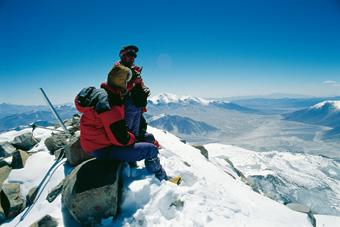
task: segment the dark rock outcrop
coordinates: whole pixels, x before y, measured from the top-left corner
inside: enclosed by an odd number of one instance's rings
[[[53,217],[49,215],[45,215],[45,216],[36,222],[29,226],[32,227],[57,227],[58,225],[58,220]]]
[[[14,138],[13,143],[12,141],[13,146],[17,148],[22,150],[27,151],[33,148],[39,141],[38,139],[34,138],[32,132],[27,132],[25,133],[20,135]]]
[[[21,197],[20,188],[20,184],[12,183],[7,183],[2,185],[2,190],[0,194],[0,196],[1,206],[3,210],[6,217],[7,218],[12,218],[16,216],[22,211],[24,210],[26,203],[25,199]]]
[[[16,151],[16,149],[11,143],[7,142],[4,142],[0,143],[0,157],[7,157],[11,155],[12,153]]]
[[[119,204],[120,176],[122,167],[122,163],[115,161],[106,161],[94,159],[91,159],[79,165],[66,177],[63,188],[62,199],[64,205],[72,216],[76,220],[83,225],[90,224],[99,223],[102,218],[106,218],[111,216],[115,217],[117,213]]]
[[[11,166],[13,169],[17,169],[24,168],[26,161],[30,155],[26,152],[22,150],[17,150],[17,151],[13,153],[12,157],[12,161]]]
[[[46,146],[52,155],[53,154],[57,151],[57,150],[62,148],[66,145],[68,140],[70,136],[65,133],[60,133],[56,134],[52,133],[53,134],[44,141],[44,142]]]

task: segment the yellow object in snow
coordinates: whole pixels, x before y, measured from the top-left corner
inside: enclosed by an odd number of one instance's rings
[[[177,176],[173,177],[172,176],[169,180],[168,178],[168,181],[177,185],[179,185],[180,184],[182,180],[181,176]]]

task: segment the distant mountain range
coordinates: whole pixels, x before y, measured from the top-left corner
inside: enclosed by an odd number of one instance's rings
[[[184,117],[176,115],[174,115],[160,114],[162,115],[150,117],[152,116],[147,117],[148,124],[151,126],[159,128],[176,134],[195,135],[203,135],[208,133],[217,131],[218,129],[204,122],[194,120],[188,117]]]
[[[7,116],[15,114],[25,113],[26,112],[44,110],[48,110],[48,107],[46,106],[37,106],[31,105],[33,106],[24,105],[20,105],[4,103],[0,103],[0,119]]]
[[[163,93],[155,96],[149,99],[148,104],[149,106],[158,107],[156,108],[165,107],[169,107],[173,108],[187,106],[196,106],[207,107],[207,108],[211,107],[215,107],[228,110],[232,110],[241,112],[246,113],[259,113],[259,111],[257,110],[246,107],[241,106],[237,104],[228,101],[214,100],[209,100],[197,97],[187,96],[179,96],[172,94],[167,93]]]
[[[0,119],[0,132],[9,130],[14,129],[19,129],[27,127],[31,124],[34,123],[41,126],[46,126],[55,125],[56,121],[54,117],[51,113],[46,106],[36,106],[36,109],[32,110],[33,106],[24,106],[5,104],[7,105],[2,105],[3,109],[2,113],[9,113],[9,110],[18,112],[1,118]],[[65,120],[70,118],[77,113],[76,109],[71,105],[60,105],[56,106],[56,110],[62,119]],[[26,112],[22,112],[26,110]]]
[[[303,98],[279,98],[281,99],[273,98],[255,98],[239,100],[234,100],[233,102],[239,105],[249,107],[247,108],[257,109],[270,114],[274,113],[275,114],[290,113],[290,112],[299,110],[304,109],[317,104],[326,100],[340,100],[340,95],[335,97],[325,97]]]

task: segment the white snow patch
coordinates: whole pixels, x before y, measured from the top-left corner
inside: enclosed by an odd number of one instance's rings
[[[316,104],[311,107],[313,109],[320,109],[324,107],[324,105],[329,104],[333,106],[336,110],[340,110],[340,101],[336,101],[329,100],[325,101],[324,101]]]

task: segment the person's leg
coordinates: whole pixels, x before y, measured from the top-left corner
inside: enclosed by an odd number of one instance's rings
[[[158,150],[156,146],[150,143],[140,142],[128,147],[110,147],[98,150],[93,152],[93,156],[99,159],[117,160],[129,162],[139,161],[145,159],[145,164],[146,168],[150,173],[154,173],[156,177],[160,180],[167,179],[166,173],[162,167],[159,160],[158,155]]]
[[[136,107],[132,102],[131,99],[128,99],[125,103],[125,121],[130,131],[133,132],[136,137],[140,136],[139,135],[139,131],[141,114],[141,109]]]
[[[154,134],[149,133],[145,133],[143,142],[152,143],[154,143],[155,139],[156,138],[152,135]]]

